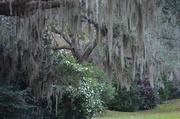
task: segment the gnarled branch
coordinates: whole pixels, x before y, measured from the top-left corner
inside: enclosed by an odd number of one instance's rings
[[[62,36],[63,39],[70,45],[71,45],[71,41],[67,38],[67,36],[60,31],[56,29],[54,29],[51,31]]]
[[[8,1],[2,2],[0,2],[0,15],[13,16],[21,16],[28,15],[35,10],[39,9],[43,9],[42,10],[54,8],[61,7],[62,5],[67,7],[67,6],[71,8],[72,7],[74,7],[74,5],[73,1],[69,2],[71,1],[62,2],[64,1],[54,0],[41,0],[40,4],[39,1],[40,0],[13,0],[12,2]]]

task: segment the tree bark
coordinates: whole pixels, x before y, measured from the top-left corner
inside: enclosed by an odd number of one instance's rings
[[[39,1],[40,0],[13,0],[12,2],[8,1],[2,2],[0,2],[0,15],[11,16],[22,16],[32,14],[33,12],[34,11],[38,9],[42,9],[42,10],[54,8],[61,7],[62,5],[67,7],[67,6],[71,8],[72,7],[74,7],[74,2],[72,1],[68,1],[64,2],[57,0],[41,0],[40,4]]]

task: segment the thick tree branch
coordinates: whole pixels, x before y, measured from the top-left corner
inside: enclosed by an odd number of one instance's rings
[[[67,36],[60,31],[55,29],[54,29],[51,31],[62,36],[63,39],[70,45],[71,45],[71,41],[67,38]]]
[[[94,49],[97,45],[97,40],[95,38],[92,44],[92,42],[87,44],[87,45],[84,50],[83,55],[82,54],[83,59],[88,59],[90,55]]]
[[[64,2],[57,0],[41,0],[43,1],[39,3],[39,0],[13,0],[12,2],[8,1],[4,2],[0,2],[0,15],[13,16],[17,16],[30,15],[28,14],[35,10],[39,9],[43,9],[42,10],[54,8],[61,7],[62,5],[70,8],[74,7],[74,3],[73,1],[69,2],[69,1]],[[40,8],[39,7],[40,5]]]
[[[72,48],[68,46],[61,46],[63,47],[59,47],[51,48],[56,51],[57,50],[61,50],[65,49],[68,50],[72,50]]]

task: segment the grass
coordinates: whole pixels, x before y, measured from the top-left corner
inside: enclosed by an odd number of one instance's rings
[[[99,115],[95,118],[92,119],[180,119],[180,99],[173,99],[175,100],[170,100],[163,103],[164,104],[159,104],[155,109],[147,110],[135,112],[125,112],[111,111],[107,110],[106,112]]]

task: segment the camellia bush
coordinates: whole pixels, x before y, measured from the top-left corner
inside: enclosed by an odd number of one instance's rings
[[[57,59],[59,59],[55,62],[55,70],[57,75],[56,76],[57,82],[54,83],[54,104],[56,99],[56,112],[59,118],[66,119],[73,119],[71,118],[79,119],[92,118],[90,117],[97,115],[95,114],[100,113],[105,110],[106,101],[110,100],[114,90],[112,87],[105,85],[107,84],[107,80],[106,76],[101,69],[92,65],[88,63],[83,63],[81,64],[77,62],[74,58],[70,56],[66,56],[61,54],[62,55],[59,55]],[[57,100],[58,97],[58,102]]]

